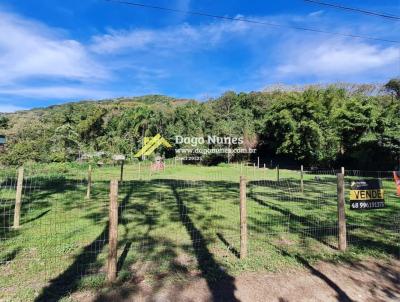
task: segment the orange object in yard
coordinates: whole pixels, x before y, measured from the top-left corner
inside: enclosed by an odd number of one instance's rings
[[[394,179],[397,186],[397,196],[399,196],[400,198],[400,172],[393,171]]]

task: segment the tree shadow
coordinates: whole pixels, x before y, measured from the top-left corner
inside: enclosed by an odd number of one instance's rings
[[[313,220],[303,216],[298,215],[286,209],[280,207],[271,203],[267,203],[264,201],[258,198],[253,194],[249,193],[248,197],[253,200],[260,205],[267,208],[271,209],[280,213],[286,217],[290,217],[289,232],[299,234],[304,237],[310,237],[316,240],[332,249],[338,249],[338,247],[333,245],[325,240],[324,241],[324,237],[331,235],[327,230],[331,230],[332,226],[328,227],[321,227],[322,223],[318,221]],[[292,223],[292,219],[301,225],[299,225]],[[337,225],[332,228],[337,229]]]
[[[125,245],[122,253],[118,259],[117,266],[117,270],[118,272],[121,271],[123,265],[127,257],[129,251],[132,245],[132,241],[127,241]]]
[[[50,281],[50,284],[42,290],[41,294],[34,300],[37,302],[42,302],[59,301],[60,299],[77,290],[79,285],[79,281],[85,274],[88,271],[94,266],[96,266],[98,256],[102,251],[104,247],[108,244],[109,228],[108,220],[101,233],[88,245],[84,247],[82,252],[77,256],[72,264],[64,272],[54,279]],[[118,208],[119,218],[125,208],[125,206],[129,199],[133,191],[132,185],[121,202]]]
[[[290,181],[286,183],[271,181],[252,181],[248,184],[260,187],[266,187],[265,191],[255,193],[250,189],[248,195],[249,199],[264,207],[268,208],[279,213],[290,220],[289,225],[288,232],[292,233],[299,234],[304,238],[308,237],[312,238],[333,249],[338,249],[336,238],[335,246],[325,239],[334,235],[337,237],[338,231],[337,220],[336,197],[336,193],[329,193],[328,189],[335,190],[336,184],[334,179],[327,179],[322,182],[310,182],[311,186],[305,191],[304,197],[291,196],[291,188],[296,184]],[[359,250],[364,250],[368,249],[385,253],[392,256],[400,257],[400,245],[396,242],[395,233],[399,233],[398,220],[398,215],[400,208],[388,197],[385,210],[371,212],[360,212],[348,211],[346,214],[347,236],[348,244]],[[321,212],[320,210],[314,212],[314,206],[326,207],[326,211]],[[303,211],[309,211],[309,215],[305,214],[298,214],[299,208]],[[292,202],[299,202],[296,211],[296,206],[292,207]],[[312,194],[307,196],[307,190],[310,190]],[[308,208],[307,203],[313,206]],[[390,235],[393,239],[387,240]],[[313,187],[318,185],[317,190]],[[259,198],[261,195],[263,199]]]
[[[213,257],[207,246],[207,241],[201,232],[196,227],[194,223],[190,217],[190,213],[188,207],[184,203],[180,196],[176,182],[171,182],[170,185],[175,198],[178,209],[180,219],[191,239],[194,252],[200,269],[206,281],[211,293],[213,301],[233,301],[231,302],[239,301],[234,294],[236,287],[234,284],[235,279],[223,270]],[[222,281],[220,282],[215,282],[215,277]]]
[[[240,258],[240,254],[238,250],[229,243],[221,233],[217,232],[216,234],[217,236],[220,240],[228,249],[235,257],[239,259]]]
[[[185,263],[180,263],[177,250],[181,247],[165,236],[160,236],[158,232],[166,227],[165,222],[160,217],[167,212],[177,208],[168,199],[166,204],[161,202],[154,193],[159,190],[168,189],[170,194],[170,187],[162,180],[153,180],[151,181],[138,181],[135,192],[139,198],[134,198],[129,204],[121,217],[120,222],[124,230],[119,240],[120,245],[123,249],[118,261],[119,278],[117,282],[119,286],[109,289],[95,297],[95,302],[110,301],[115,301],[127,299],[140,299],[137,297],[144,294],[149,301],[158,300],[157,295],[162,291],[164,295],[173,296],[178,295],[184,283],[193,276]],[[140,283],[146,279],[151,283],[151,290],[144,292]],[[172,288],[170,282],[176,275],[180,281],[175,282]],[[168,223],[173,222],[174,218],[170,217]]]
[[[39,219],[41,218],[51,211],[51,209],[48,209],[43,212],[32,218],[30,218],[26,220],[24,220],[22,224],[27,224],[34,221]]]
[[[17,248],[12,251],[8,253],[0,258],[0,266],[6,264],[6,263],[14,260],[18,254],[20,252],[21,248]]]
[[[53,178],[43,177],[32,177],[24,178],[23,182],[22,193],[21,210],[20,215],[21,227],[25,224],[41,218],[51,210],[47,208],[47,210],[33,218],[29,218],[30,214],[40,211],[51,206],[51,204],[48,200],[49,197],[53,195],[76,190],[77,186],[76,182],[67,181],[63,176]],[[0,198],[0,203],[2,212],[0,216],[0,228],[4,230],[1,242],[15,237],[20,233],[20,230],[13,230],[15,204],[16,184],[14,183],[10,183],[10,180],[5,180],[0,186],[0,192],[2,190],[9,191],[8,198]]]
[[[291,254],[286,251],[279,248],[275,246],[275,247],[283,256],[294,258],[306,268],[310,271],[310,273],[317,277],[323,281],[331,288],[336,292],[338,301],[345,302],[354,302],[347,294],[345,291],[340,288],[337,284],[324,274],[320,271],[314,267],[305,259],[297,254]]]

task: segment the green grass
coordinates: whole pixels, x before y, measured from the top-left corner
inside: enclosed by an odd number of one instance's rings
[[[394,196],[395,188],[393,180],[384,180],[387,208],[379,210],[360,212],[351,211],[346,207],[348,227],[349,250],[345,253],[337,252],[336,176],[305,174],[305,192],[300,192],[300,175],[297,171],[281,170],[279,183],[274,169],[256,169],[233,164],[210,167],[175,165],[171,162],[163,172],[150,173],[148,165],[126,165],[124,169],[124,181],[119,188],[120,215],[118,253],[120,266],[118,284],[139,276],[155,287],[160,287],[171,282],[183,282],[194,275],[202,274],[211,286],[216,279],[233,277],[244,271],[274,271],[289,270],[317,260],[336,261],[353,261],[367,257],[387,258],[399,255],[399,219],[400,200]],[[108,190],[110,179],[118,179],[120,174],[118,165],[93,169],[92,198],[86,199],[86,166],[48,166],[27,169],[20,230],[11,230],[15,192],[15,173],[11,171],[1,174],[0,205],[0,301],[30,301],[39,296],[39,301],[68,298],[69,293],[89,288],[107,288],[105,281],[105,267],[107,254]],[[247,195],[249,257],[240,261],[237,256],[240,248],[239,175],[247,176]]]

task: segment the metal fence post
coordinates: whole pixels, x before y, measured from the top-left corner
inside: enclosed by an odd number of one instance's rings
[[[107,279],[109,282],[113,282],[116,280],[117,272],[117,253],[118,231],[118,181],[113,179],[110,183],[110,193],[109,216],[109,247],[108,256],[107,275]]]
[[[20,217],[21,213],[22,195],[23,185],[24,173],[24,169],[25,168],[21,167],[18,170],[18,175],[16,193],[15,206],[14,215],[14,219],[13,228],[19,228],[20,226]]]
[[[339,250],[341,251],[345,251],[347,247],[347,237],[346,224],[345,205],[345,201],[344,178],[344,174],[342,173],[338,173],[337,176],[337,190],[338,212],[338,238]]]
[[[247,215],[246,194],[246,181],[245,177],[241,176],[240,179],[240,259],[243,259],[247,257]]]
[[[303,165],[301,165],[301,193],[304,193],[304,174],[303,176],[304,170]]]

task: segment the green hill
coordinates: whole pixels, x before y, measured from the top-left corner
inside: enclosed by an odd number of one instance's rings
[[[372,92],[370,85],[356,85],[348,86],[333,85],[329,86],[312,86],[294,90],[288,89],[272,89],[261,92],[241,93],[227,92],[218,98],[202,102],[159,95],[149,95],[138,97],[126,97],[94,101],[82,101],[0,115],[0,133],[7,136],[7,145],[0,155],[0,160],[3,165],[14,165],[30,162],[59,162],[74,161],[83,153],[98,151],[103,151],[109,154],[125,154],[130,158],[135,151],[140,149],[144,136],[153,136],[158,133],[171,140],[177,135],[196,137],[203,137],[208,135],[242,137],[244,142],[243,148],[257,148],[258,154],[264,162],[274,161],[285,163],[326,166],[342,164],[356,168],[381,169],[395,168],[399,164],[400,141],[400,101],[389,91]],[[228,160],[226,155],[205,156],[204,161],[209,163]],[[231,156],[230,160],[248,160],[253,158],[246,155]],[[173,151],[160,149],[165,156],[174,156]]]

